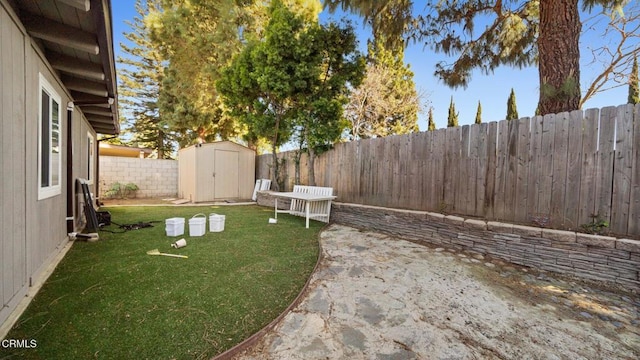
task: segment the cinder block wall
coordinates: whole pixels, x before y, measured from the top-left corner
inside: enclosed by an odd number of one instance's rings
[[[110,156],[100,156],[99,165],[100,197],[105,197],[105,192],[116,182],[123,184],[132,183],[136,184],[140,189],[136,192],[136,197],[176,197],[178,190],[178,162],[175,160],[153,159],[145,159]]]
[[[333,202],[331,213],[331,222],[378,232],[414,241],[480,253],[521,265],[589,279],[610,282],[636,292],[640,291],[640,241],[557,230],[490,221],[479,220],[422,211],[415,211]],[[258,192],[258,205],[273,207],[273,199],[268,192]]]

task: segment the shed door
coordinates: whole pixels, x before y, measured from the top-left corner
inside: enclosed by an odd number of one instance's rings
[[[215,174],[214,189],[216,199],[225,198],[239,198],[239,153],[235,151],[219,150],[215,150],[214,155],[214,170]]]

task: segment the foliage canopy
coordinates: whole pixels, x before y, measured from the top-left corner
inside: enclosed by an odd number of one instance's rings
[[[539,111],[543,114],[574,110],[580,107],[579,39],[581,28],[578,0],[535,0],[523,1],[507,0],[441,0],[427,2],[427,14],[412,15],[413,1],[407,0],[374,1],[370,0],[325,0],[325,4],[331,11],[339,7],[355,12],[374,25],[374,30],[389,37],[389,41],[400,43],[407,38],[417,42],[424,40],[437,52],[456,57],[452,64],[441,62],[436,65],[435,75],[451,87],[468,86],[472,71],[477,69],[487,74],[492,73],[497,66],[507,65],[521,67],[538,64],[540,83]],[[590,11],[597,5],[603,6],[606,11],[620,14],[629,0],[582,0],[583,9]],[[486,25],[477,32],[478,23]],[[401,16],[387,16],[392,12]]]
[[[251,137],[268,139],[274,159],[274,180],[278,180],[277,148],[291,139],[292,133],[297,132],[309,151],[313,153],[320,151],[322,147],[332,145],[339,137],[346,125],[342,118],[342,107],[346,101],[347,84],[357,85],[361,82],[364,60],[356,50],[356,39],[352,27],[342,28],[334,24],[323,26],[291,11],[279,1],[274,1],[269,10],[270,19],[265,29],[263,40],[256,37],[249,40],[242,51],[223,72],[217,86],[231,115],[237,118],[246,125]]]

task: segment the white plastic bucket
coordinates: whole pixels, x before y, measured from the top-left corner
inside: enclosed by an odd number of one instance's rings
[[[221,232],[224,230],[225,220],[225,215],[216,214],[212,212],[209,216],[209,231],[212,232]]]
[[[173,246],[171,247],[178,249],[176,248],[181,248],[186,246],[187,244],[185,238],[181,239],[170,245]]]
[[[197,214],[189,219],[189,236],[193,237],[200,236],[204,235],[206,228],[206,214]]]
[[[184,234],[185,219],[183,218],[170,218],[165,220],[165,228],[167,236],[179,236]]]

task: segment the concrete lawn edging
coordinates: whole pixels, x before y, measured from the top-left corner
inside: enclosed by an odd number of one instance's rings
[[[358,228],[362,228],[417,242],[450,247],[460,250],[475,252],[504,260],[516,264],[593,280],[602,281],[621,286],[635,293],[640,292],[640,241],[529,226],[467,218],[430,212],[387,208],[364,205],[334,202],[332,207],[331,222]],[[269,200],[265,198],[262,203],[268,206]],[[261,205],[260,197],[257,204]]]

